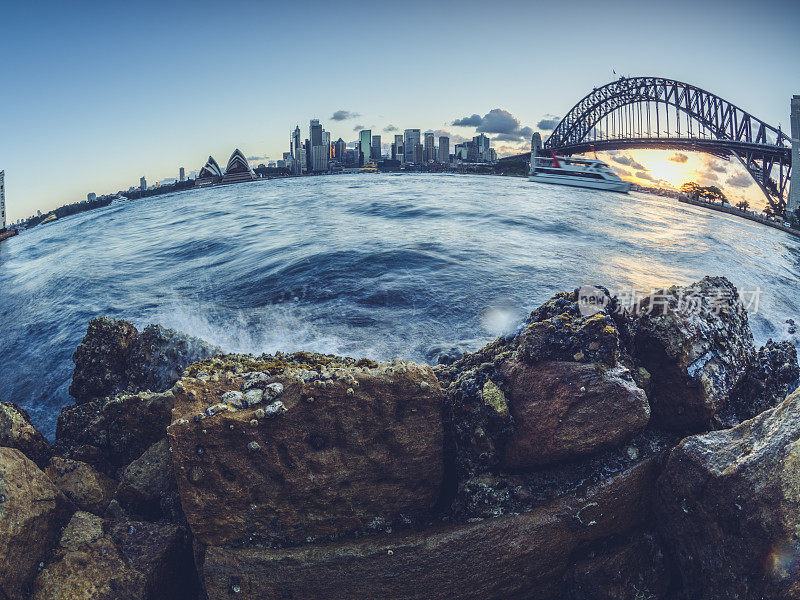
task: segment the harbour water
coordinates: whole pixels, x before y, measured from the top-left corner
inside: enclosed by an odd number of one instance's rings
[[[35,228],[0,244],[0,384],[3,400],[16,402],[30,412],[35,424],[52,437],[59,408],[70,401],[67,391],[72,371],[71,357],[92,317],[104,315],[131,320],[139,327],[155,322],[196,335],[229,351],[258,353],[301,349],[383,359],[398,357],[429,362],[451,347],[468,351],[515,327],[526,313],[558,291],[598,282],[617,292],[688,283],[707,275],[724,275],[759,301],[750,321],[759,344],[770,338],[799,340],[785,321],[800,317],[797,282],[800,278],[800,241],[781,231],[670,199],[635,193],[626,195],[529,183],[526,179],[481,176],[384,174],[331,176],[248,183],[122,202]]]

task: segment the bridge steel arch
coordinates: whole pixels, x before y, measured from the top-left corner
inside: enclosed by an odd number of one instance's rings
[[[632,148],[679,149],[704,152],[728,159],[733,155],[740,160],[767,198],[783,209],[786,203],[791,173],[791,139],[779,129],[769,125],[719,96],[687,83],[660,77],[623,77],[596,89],[579,101],[558,124],[544,144],[544,148],[568,155],[586,152]],[[650,103],[655,105],[655,116],[659,118],[659,105],[663,105],[668,119],[670,107],[687,118],[688,136],[671,135],[669,129],[663,137],[659,123],[653,136]],[[608,131],[598,131],[598,126],[611,115],[621,113],[625,118],[620,135],[609,136]],[[692,132],[691,121],[697,125],[697,136]],[[772,176],[776,170],[777,179]]]

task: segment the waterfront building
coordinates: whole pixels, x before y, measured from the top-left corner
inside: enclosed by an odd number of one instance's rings
[[[309,136],[311,144],[311,147],[322,145],[322,135],[323,129],[318,119],[311,119],[309,129]]]
[[[0,231],[4,231],[6,228],[6,217],[5,196],[4,171],[0,171]]]
[[[92,192],[87,194],[87,201],[90,202],[94,202],[97,198],[97,197],[96,193]]]
[[[298,153],[302,146],[301,135],[300,129],[298,124],[293,132],[291,138],[290,147],[290,151],[294,159],[299,159]]]
[[[179,170],[179,180],[180,182],[184,182],[186,178],[185,175],[185,171],[184,167],[180,167]]]
[[[307,157],[305,148],[299,147],[296,152],[294,161],[295,165],[294,172],[296,174],[303,174],[307,172]]]
[[[344,158],[346,150],[346,144],[341,137],[334,143],[334,157],[341,162]]]
[[[371,142],[371,160],[380,160],[382,153],[381,139],[381,135],[373,135]]]
[[[370,160],[372,140],[371,131],[372,130],[366,129],[360,131],[359,136],[359,166],[364,166],[365,162]]]
[[[403,148],[404,146],[404,162],[409,163],[415,163],[415,147],[420,144],[420,129],[406,129],[404,132]]]
[[[146,178],[143,175],[140,179],[140,183],[139,188],[141,191],[145,191],[147,188]]]
[[[800,207],[800,95],[794,95],[791,100],[791,109],[790,118],[792,145],[792,163],[795,173],[790,184],[789,197],[787,204],[786,215],[788,217],[794,214]]]
[[[317,173],[322,172],[327,172],[328,168],[329,152],[329,146],[319,145],[312,147],[312,171]]]
[[[448,164],[450,161],[449,153],[450,153],[449,141],[450,141],[448,136],[440,136],[439,139],[438,158],[438,162],[444,164]]]
[[[330,132],[323,130],[322,135],[322,144],[325,148],[327,157],[329,160],[331,157],[331,137]]]
[[[424,135],[424,162],[435,162],[436,158],[435,151],[435,147],[434,132],[426,132]]]
[[[221,184],[237,183],[256,180],[256,177],[243,153],[237,147],[231,155],[228,162],[225,173],[222,178]]]
[[[477,136],[473,137],[473,141],[476,145],[478,157],[477,160],[488,162],[491,160],[489,149],[490,141],[488,137],[482,133]]]
[[[411,161],[417,164],[422,164],[424,161],[424,146],[418,142],[414,147],[413,160]]]
[[[208,160],[202,168],[196,180],[196,185],[200,187],[219,183],[222,178],[222,171],[218,164],[212,156],[209,156]]]

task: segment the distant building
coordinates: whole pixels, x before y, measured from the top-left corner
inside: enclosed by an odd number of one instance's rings
[[[424,135],[424,162],[435,162],[436,158],[435,151],[435,141],[433,132],[426,132]]]
[[[225,173],[222,178],[221,183],[225,184],[232,183],[237,183],[256,180],[256,177],[243,153],[237,147],[234,151],[229,159]]]
[[[328,172],[329,146],[320,145],[312,146],[312,172]]]
[[[307,156],[305,148],[301,147],[298,147],[295,153],[295,157],[294,164],[295,162],[294,174],[302,174],[307,172]]]
[[[448,164],[450,161],[449,155],[450,151],[449,146],[449,137],[445,136],[440,136],[439,139],[438,158],[438,162],[444,164]]]
[[[179,180],[180,182],[184,182],[186,179],[185,175],[185,171],[184,167],[180,167],[179,170]]]
[[[87,201],[90,202],[94,202],[97,198],[97,197],[96,193],[92,192],[87,194]]]
[[[292,134],[291,138],[290,147],[290,151],[294,159],[299,159],[298,152],[302,148],[301,133],[299,126],[296,127]]]
[[[420,129],[406,129],[404,132],[404,139],[403,143],[404,149],[404,162],[409,163],[415,163],[415,147],[420,144]]]
[[[339,138],[334,144],[334,157],[341,162],[344,158],[346,150],[346,144],[342,138]]]
[[[373,135],[371,142],[371,160],[377,160],[381,159],[382,152],[381,139],[381,135]]]
[[[147,184],[146,179],[143,175],[140,179],[139,190],[143,191],[147,189]]]
[[[332,158],[331,157],[331,137],[330,132],[323,130],[322,135],[322,144],[326,149],[326,154],[328,159]]]
[[[482,133],[472,139],[475,144],[476,144],[478,156],[477,160],[487,162],[491,162],[490,145],[490,141],[488,137]]]
[[[200,171],[196,180],[195,185],[200,187],[219,183],[222,178],[222,171],[218,164],[212,156],[209,157],[206,163]],[[145,181],[143,177],[141,181]]]
[[[370,160],[372,140],[371,134],[371,130],[365,129],[360,131],[359,136],[359,166],[363,166],[365,162]]]
[[[414,146],[413,160],[411,161],[416,164],[422,164],[424,161],[424,148],[422,144],[418,143]]]
[[[313,119],[310,121],[309,132],[309,136],[312,148],[315,146],[320,146],[323,142],[322,137],[323,129],[318,119]]]
[[[403,135],[395,135],[393,144],[391,146],[391,160],[397,160],[402,162],[403,154]]]
[[[5,230],[7,222],[6,221],[5,192],[4,177],[4,171],[0,171],[0,230]]]

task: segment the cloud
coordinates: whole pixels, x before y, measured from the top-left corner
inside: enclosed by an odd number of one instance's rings
[[[720,173],[727,173],[727,165],[718,161],[709,158],[705,161],[705,165],[706,169]]]
[[[648,173],[644,171],[637,171],[635,174],[636,177],[640,179],[655,182],[657,181],[653,176]]]
[[[392,132],[399,131],[399,128],[391,124],[390,124],[383,128],[384,133],[385,132]]]
[[[561,120],[559,117],[550,114],[546,114],[536,125],[537,128],[543,131],[551,131],[555,129]]]
[[[332,120],[337,121],[341,121],[356,118],[361,115],[358,113],[346,110],[336,110],[331,117]]]
[[[739,173],[729,177],[726,181],[726,184],[738,188],[745,188],[749,187],[753,184],[753,180],[751,176],[747,173]]]
[[[649,171],[646,167],[636,161],[631,157],[624,155],[620,156],[613,156],[612,160],[620,164],[630,167],[635,170],[642,171]]]
[[[685,153],[676,152],[667,160],[680,164],[684,164],[688,161],[688,157]]]
[[[355,126],[354,125],[353,131],[357,132],[362,130],[365,129],[365,126],[360,124]]]
[[[703,173],[699,173],[700,183],[710,182],[719,182],[719,177],[715,173],[711,172],[705,172]]]
[[[467,127],[479,127],[482,123],[482,118],[477,114],[473,114],[473,115],[459,119],[457,119],[450,124],[454,126]]]
[[[630,171],[612,165],[611,167],[613,171],[621,177],[631,177],[632,173]]]
[[[269,160],[269,156],[265,155],[256,155],[254,156],[248,156],[247,159],[248,162],[253,162],[264,161]]]

